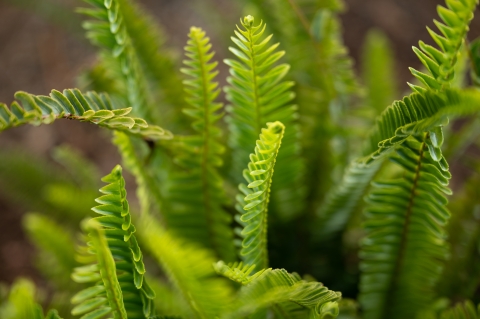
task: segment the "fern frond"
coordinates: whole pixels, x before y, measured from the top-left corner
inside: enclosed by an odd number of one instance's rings
[[[76,268],[72,275],[73,280],[80,283],[85,283],[94,282],[95,285],[83,290],[75,295],[72,299],[72,304],[79,304],[73,308],[72,315],[79,315],[86,314],[87,317],[101,317],[108,314],[112,316],[116,319],[128,319],[123,298],[122,291],[117,275],[115,261],[110,250],[104,231],[98,222],[90,220],[85,227],[89,233],[90,243],[94,250],[96,263],[92,265]]]
[[[267,232],[268,208],[274,168],[285,131],[285,126],[279,121],[272,123],[267,123],[267,128],[262,129],[253,154],[250,154],[250,162],[247,169],[243,170],[243,175],[248,185],[240,184],[239,189],[243,195],[237,195],[237,202],[236,209],[240,214],[236,216],[236,220],[244,227],[239,233],[243,238],[240,255],[245,264],[251,265],[255,265],[255,270],[258,271],[268,267]]]
[[[226,87],[227,99],[232,103],[227,108],[230,133],[229,145],[232,149],[232,170],[236,175],[246,166],[251,147],[266,122],[281,121],[286,126],[285,137],[285,145],[289,145],[280,155],[277,167],[277,177],[272,192],[272,202],[280,218],[287,220],[297,215],[302,209],[303,187],[300,183],[300,179],[303,175],[304,166],[299,156],[300,146],[298,139],[299,131],[296,121],[297,115],[296,106],[290,104],[295,95],[290,88],[295,84],[290,81],[282,81],[290,67],[286,64],[274,65],[284,55],[284,51],[276,51],[278,44],[268,45],[273,35],[263,38],[266,25],[262,22],[255,27],[253,16],[247,16],[241,22],[242,28],[237,26],[236,37],[231,38],[238,48],[231,47],[230,50],[239,60],[224,60],[230,68],[230,76],[227,80],[230,85]]]
[[[93,8],[85,8],[79,9],[79,12],[95,19],[84,22],[83,26],[87,31],[87,36],[93,44],[105,49],[105,54],[114,58],[123,75],[122,83],[124,81],[126,90],[125,96],[134,113],[150,121],[154,120],[153,115],[155,111],[150,100],[150,96],[145,77],[141,69],[140,63],[124,21],[120,0],[84,0],[93,6]]]
[[[480,95],[472,90],[456,90],[450,89],[443,92],[436,92],[428,91],[423,94],[413,93],[402,100],[396,101],[384,111],[380,117],[376,119],[376,124],[367,140],[363,149],[364,156],[353,161],[349,169],[345,173],[342,183],[327,194],[326,200],[317,213],[322,225],[337,225],[336,229],[340,230],[348,219],[351,211],[356,206],[362,195],[361,189],[365,189],[380,166],[382,160],[411,135],[417,135],[423,132],[432,132],[432,137],[439,140],[443,140],[443,133],[438,130],[439,125],[447,124],[449,118],[461,117],[476,113],[480,110],[478,106]],[[449,167],[442,155],[440,164],[444,167]],[[436,151],[438,157],[442,154],[440,150],[437,146]],[[344,198],[350,198],[346,202]],[[320,226],[323,230],[325,226]]]
[[[266,314],[265,310],[271,307],[273,311],[285,318],[336,318],[338,315],[338,306],[337,302],[342,297],[340,293],[329,290],[320,283],[316,282],[308,282],[301,279],[297,273],[289,274],[285,269],[277,269],[273,270],[271,268],[263,270],[258,276],[257,274],[241,287],[236,299],[235,311],[226,315],[225,318],[238,318],[248,316],[254,314],[252,318],[265,318]]]
[[[403,177],[394,180],[376,183],[367,200],[369,204],[365,213],[367,219],[364,225],[367,234],[362,243],[362,248],[360,253],[362,274],[360,284],[360,300],[367,318],[406,318],[411,317],[434,300],[434,286],[440,275],[448,253],[445,226],[450,216],[446,207],[447,201],[444,195],[452,193],[447,186],[451,176],[447,167],[442,166],[440,158],[436,158],[432,147],[438,147],[442,145],[432,145],[435,137],[428,134],[424,137],[420,136],[406,140],[396,151],[397,156],[391,157],[392,161],[400,165],[404,170]]]
[[[192,312],[196,314],[196,317],[204,319],[215,318],[226,311],[231,305],[233,301],[233,291],[226,280],[217,276],[212,265],[215,260],[211,251],[191,243],[185,242],[169,233],[151,217],[147,215],[142,215],[142,231],[140,234],[142,240],[167,274],[169,279],[181,293],[190,306]]]
[[[449,87],[454,77],[454,68],[456,63],[459,50],[469,29],[469,24],[473,17],[473,13],[478,3],[478,0],[446,0],[447,7],[438,6],[437,11],[442,21],[433,20],[440,31],[441,35],[427,27],[427,29],[440,50],[428,45],[421,41],[419,43],[420,49],[413,47],[415,53],[426,68],[430,74],[426,74],[411,68],[410,69],[413,75],[424,84],[427,89],[439,90]],[[413,90],[418,92],[423,93],[426,89],[410,84]]]
[[[121,287],[120,295],[123,299],[125,310],[129,318],[144,318],[153,315],[153,299],[155,295],[144,279],[145,269],[143,262],[143,256],[134,234],[136,230],[131,221],[128,202],[126,199],[125,182],[122,176],[122,170],[120,166],[116,166],[109,175],[105,176],[102,181],[109,183],[100,190],[104,195],[95,200],[101,204],[91,209],[101,216],[91,219],[98,223],[108,243],[107,249],[111,252],[116,279]],[[73,299],[75,303],[83,302],[75,308],[77,314],[79,309],[83,309],[82,305],[91,303],[89,292],[94,291],[96,296],[102,292],[98,286],[91,287],[78,293]],[[88,272],[99,269],[101,272],[103,266],[100,260],[97,267],[89,266],[77,269]],[[106,289],[104,276],[100,272]],[[74,279],[79,277],[74,274]]]
[[[224,208],[227,202],[222,179],[218,171],[219,166],[223,165],[221,155],[225,150],[220,141],[222,133],[217,123],[221,118],[223,114],[219,112],[223,104],[215,101],[220,92],[218,85],[214,80],[217,74],[217,62],[212,61],[214,54],[211,50],[211,45],[203,30],[192,27],[189,34],[189,39],[185,48],[188,59],[183,62],[187,67],[180,70],[189,77],[184,82],[189,107],[182,111],[194,119],[192,126],[197,135],[183,137],[178,140],[181,150],[174,161],[181,167],[173,172],[169,182],[166,202],[169,207],[165,209],[166,222],[170,230],[177,235],[207,247],[213,249],[219,258],[229,261],[235,260],[235,250],[233,244],[233,233],[230,227],[232,219],[230,215]]]
[[[19,91],[15,94],[15,98],[21,103],[14,101],[9,109],[5,104],[0,104],[0,131],[13,127],[25,124],[39,125],[42,124],[49,124],[57,119],[62,118],[74,120],[86,121],[109,129],[123,131],[150,140],[167,139],[171,138],[171,133],[157,126],[149,126],[145,120],[138,118],[134,118],[126,116],[131,112],[131,108],[119,109],[114,109],[107,95],[90,92],[83,94],[78,89],[66,89],[62,93],[56,90],[52,90],[50,97],[46,96],[38,96]]]

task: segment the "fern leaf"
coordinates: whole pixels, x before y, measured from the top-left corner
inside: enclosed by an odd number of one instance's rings
[[[459,50],[469,29],[469,24],[473,17],[473,13],[478,3],[478,0],[446,0],[447,7],[438,6],[437,11],[442,21],[433,20],[439,30],[441,35],[428,28],[427,29],[440,50],[428,45],[421,41],[419,43],[420,49],[414,46],[413,50],[423,64],[429,72],[428,74],[410,68],[413,75],[424,84],[425,88],[436,90],[447,88],[454,77],[454,70]],[[410,84],[415,91],[423,92],[423,90]]]
[[[183,109],[185,113],[194,119],[192,126],[197,135],[183,137],[177,140],[181,151],[174,161],[181,167],[170,177],[166,202],[170,205],[165,210],[166,222],[170,230],[179,236],[203,245],[214,250],[219,258],[229,261],[235,260],[235,250],[233,244],[233,233],[230,227],[232,217],[223,207],[227,202],[222,179],[217,169],[222,165],[221,155],[224,151],[220,138],[222,133],[217,123],[221,118],[223,114],[218,112],[223,105],[215,101],[220,91],[218,84],[214,80],[218,72],[216,68],[217,62],[212,61],[214,53],[210,51],[211,45],[203,30],[194,27],[190,30],[188,43],[185,48],[188,59],[184,61],[186,67],[181,70],[189,77],[184,81],[187,98],[190,108]]]
[[[112,259],[115,276],[111,281],[116,280],[121,288],[120,292],[128,318],[144,318],[154,314],[152,299],[156,296],[144,279],[145,269],[143,262],[143,256],[134,234],[136,230],[131,221],[128,202],[126,199],[125,182],[122,176],[122,170],[120,166],[116,166],[109,175],[105,176],[102,181],[109,183],[100,190],[104,195],[95,200],[102,205],[93,208],[94,211],[103,216],[92,219],[100,225],[100,230],[105,233],[105,238],[108,242],[107,250],[116,259]],[[89,298],[94,297],[98,300],[98,295],[103,293],[102,286],[94,286],[80,292],[73,298],[75,303],[83,302],[74,309],[76,314],[81,310],[85,312],[83,305],[97,304]],[[74,279],[80,279],[86,275],[81,272],[89,273],[98,269],[104,283],[103,287],[108,291],[103,274],[101,272],[103,266],[99,259],[97,267],[89,266],[77,269]],[[101,311],[96,306],[87,310]],[[109,258],[106,266],[111,267]],[[119,300],[114,299],[118,305]],[[110,267],[107,273],[111,273]],[[111,306],[111,301],[108,297]]]
[[[445,206],[447,201],[444,194],[452,194],[447,185],[451,176],[447,167],[443,167],[431,149],[434,137],[428,135],[424,137],[418,136],[404,142],[396,151],[397,156],[390,158],[404,169],[403,178],[376,183],[367,200],[369,205],[366,210],[367,219],[364,226],[368,233],[363,241],[360,255],[362,259],[361,267],[362,271],[360,286],[360,300],[367,318],[403,318],[412,317],[424,307],[433,301],[434,293],[434,286],[440,275],[448,252],[444,227],[451,216]]]
[[[274,312],[278,312],[282,318],[335,318],[339,315],[337,301],[340,300],[341,294],[330,290],[317,282],[309,282],[302,280],[296,273],[290,274],[285,269],[277,269],[273,270],[269,268],[258,273],[244,283],[237,296],[236,308],[233,312],[226,315],[225,318],[238,318],[253,315],[251,318],[266,318],[266,309],[271,307]]]
[[[153,219],[147,215],[142,215],[142,227],[141,238],[155,258],[158,260],[161,266],[175,286],[181,293],[190,306],[191,312],[195,313],[197,318],[207,319],[219,316],[232,306],[233,300],[233,292],[227,281],[223,278],[217,277],[212,266],[215,260],[211,251],[190,243],[185,242],[169,233]]]
[[[97,222],[90,221],[86,227],[86,229],[89,233],[91,244],[94,249],[97,264],[84,267],[77,267],[71,277],[78,282],[98,282],[93,286],[81,291],[72,298],[72,303],[77,304],[72,311],[72,315],[79,315],[86,314],[90,317],[100,317],[108,314],[112,315],[114,319],[128,319],[123,298],[122,291],[117,275],[115,262],[106,239],[104,231]]]
[[[262,129],[259,140],[257,140],[254,153],[250,155],[250,162],[247,169],[243,170],[243,175],[248,185],[240,184],[239,188],[243,195],[237,195],[237,210],[240,214],[236,216],[236,220],[244,227],[239,233],[243,238],[240,254],[243,261],[249,265],[255,265],[256,272],[267,267],[268,263],[267,236],[267,218],[268,206],[274,168],[285,131],[285,126],[278,121],[273,123],[267,123],[267,129]]]
[[[84,0],[93,6],[93,8],[83,8],[78,11],[95,19],[84,22],[83,26],[87,31],[87,37],[94,44],[104,49],[105,53],[109,56],[114,58],[123,76],[122,80],[125,84],[126,91],[126,98],[134,113],[150,121],[153,120],[154,109],[150,100],[150,95],[147,86],[145,77],[141,69],[140,63],[124,21],[120,0],[105,1],[103,0]]]
[[[247,16],[241,22],[243,28],[239,28],[232,40],[238,48],[231,47],[230,50],[239,60],[224,60],[230,68],[230,76],[227,80],[230,85],[226,88],[227,98],[232,104],[226,108],[229,114],[227,119],[230,130],[230,137],[229,144],[233,151],[232,168],[234,175],[246,166],[251,145],[255,141],[265,122],[280,121],[286,125],[285,138],[285,144],[289,146],[283,151],[279,158],[277,168],[278,176],[272,190],[272,202],[281,219],[289,220],[300,213],[302,209],[303,190],[299,178],[303,176],[303,164],[299,157],[300,147],[298,140],[299,130],[295,120],[298,116],[296,110],[296,106],[290,104],[295,94],[290,90],[294,83],[289,81],[282,81],[289,69],[288,64],[273,65],[284,55],[284,51],[276,51],[278,44],[269,45],[272,36],[263,37],[266,25],[262,22],[255,27],[253,16]]]
[[[114,130],[124,131],[130,134],[137,135],[149,140],[167,139],[171,137],[171,133],[157,126],[149,126],[143,119],[126,116],[131,112],[131,108],[121,109],[114,109],[107,95],[90,92],[83,94],[78,89],[66,89],[62,93],[53,89],[50,96],[37,96],[24,92],[19,91],[14,96],[20,103],[14,101],[9,109],[5,104],[0,104],[0,131],[13,127],[25,124],[39,125],[51,123],[58,118],[85,121]]]

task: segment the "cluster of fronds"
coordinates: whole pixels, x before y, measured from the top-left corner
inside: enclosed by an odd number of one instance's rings
[[[477,289],[480,282],[480,235],[476,183],[469,180],[463,198],[448,208],[450,155],[466,149],[480,133],[475,127],[480,109],[480,94],[476,88],[464,88],[468,57],[473,85],[480,83],[480,41],[464,41],[478,0],[446,0],[446,7],[437,7],[441,21],[434,21],[441,34],[428,29],[438,48],[420,42],[415,51],[426,71],[410,70],[420,85],[411,84],[412,94],[391,103],[396,93],[394,83],[388,83],[394,74],[386,39],[374,32],[369,36],[364,65],[368,110],[349,110],[362,95],[347,48],[342,44],[339,14],[344,7],[340,0],[269,1],[269,10],[256,0],[247,1],[273,23],[257,23],[251,15],[244,17],[231,38],[236,46],[228,48],[235,58],[225,60],[230,75],[223,90],[228,101],[224,129],[218,66],[207,33],[196,26],[189,29],[182,83],[172,58],[149,16],[130,0],[85,0],[92,6],[79,10],[92,19],[84,23],[88,38],[102,50],[98,63],[88,74],[89,85],[106,93],[68,89],[42,97],[18,91],[10,107],[0,103],[0,131],[26,124],[38,125],[66,119],[88,122],[113,131],[113,142],[137,183],[138,206],[130,210],[121,166],[117,166],[101,180],[106,183],[92,210],[99,215],[82,222],[84,234],[76,237],[83,242],[74,254],[75,231],[90,205],[97,182],[96,169],[75,152],[62,147],[53,156],[69,173],[14,155],[1,155],[0,175],[12,182],[1,186],[28,209],[49,211],[52,216],[30,213],[24,219],[25,230],[39,251],[36,264],[55,289],[51,304],[67,317],[136,319],[185,318],[359,318],[480,318]],[[1,319],[61,319],[56,309],[44,314],[31,283],[20,279],[0,303]],[[472,116],[471,123],[459,132],[443,131],[451,119]],[[302,277],[291,269],[317,276],[333,290],[309,276]],[[343,129],[355,121],[353,115],[361,118],[353,132]],[[274,35],[264,36],[269,29],[283,42],[271,44]],[[285,56],[294,69],[279,60],[286,54],[279,46],[291,52]],[[47,202],[22,194],[23,187]],[[182,135],[191,120],[191,135]],[[359,215],[362,196],[367,204]],[[75,285],[65,281],[70,273]],[[349,298],[358,292],[358,303]],[[172,129],[175,135],[155,123]],[[444,143],[451,150],[444,153]]]

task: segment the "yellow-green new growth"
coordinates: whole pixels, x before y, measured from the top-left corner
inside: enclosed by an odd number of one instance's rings
[[[285,130],[285,126],[279,121],[271,123],[267,123],[267,128],[262,129],[259,140],[257,140],[254,153],[250,155],[250,162],[247,169],[243,170],[243,175],[248,184],[240,184],[239,188],[243,195],[237,195],[237,199],[238,203],[236,207],[240,214],[236,216],[236,220],[244,227],[239,233],[243,238],[240,255],[246,265],[255,265],[255,272],[268,267],[267,236],[267,213],[273,174],[276,160]]]
[[[149,317],[154,314],[153,300],[155,294],[144,280],[145,268],[143,261],[143,256],[134,234],[136,230],[131,221],[128,202],[126,199],[125,182],[122,176],[122,168],[118,165],[101,181],[109,183],[100,190],[104,195],[95,200],[101,204],[91,209],[102,216],[91,219],[99,226],[93,229],[89,229],[95,249],[94,254],[97,260],[97,264],[76,268],[73,275],[74,280],[78,282],[91,282],[97,284],[81,291],[73,297],[72,302],[81,304],[74,308],[73,314],[93,313],[97,311],[105,311],[105,315],[110,312],[100,307],[108,301],[111,309],[122,309],[111,304],[122,304],[129,319]],[[119,288],[121,298],[120,302],[116,290],[108,294],[109,287],[115,288],[117,283]],[[107,244],[100,252],[96,245],[102,243],[102,237]],[[113,263],[115,278],[111,274],[111,263]],[[107,300],[101,296],[107,290]],[[97,283],[99,279],[103,280],[103,285]],[[97,235],[101,233],[105,235]]]

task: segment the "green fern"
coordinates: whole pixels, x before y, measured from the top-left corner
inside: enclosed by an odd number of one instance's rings
[[[439,9],[439,14],[448,26],[455,28],[457,32],[449,32],[449,28],[438,22],[436,24],[445,36],[445,38],[430,31],[431,35],[441,48],[442,52],[421,42],[420,46],[423,51],[413,49],[420,59],[431,73],[431,76],[411,69],[412,73],[420,79],[428,88],[439,89],[447,89],[454,76],[453,72],[457,60],[457,56],[468,28],[469,23],[473,16],[473,12],[476,6],[477,0],[447,0],[447,6],[452,10]],[[399,127],[425,118],[431,115],[431,111],[436,109],[438,100],[429,100],[433,95],[428,95],[427,90],[419,86],[411,85],[412,89],[420,94],[415,94],[405,98],[401,101],[397,101],[383,112],[379,118],[362,151],[364,155],[371,154],[367,157],[360,159],[360,163],[368,164],[381,157],[391,146],[396,145],[405,140],[408,135],[397,135],[393,134]],[[362,194],[358,192],[349,194],[347,190],[354,189],[355,183],[357,188],[365,189],[375,172],[370,170],[354,173],[350,169],[344,174],[343,182],[328,193],[326,200],[319,212],[324,224],[328,224],[328,220],[334,218],[335,211],[341,211],[344,216],[339,219],[344,221],[348,220],[351,210],[356,206]],[[341,203],[341,199],[349,195],[349,201]],[[448,102],[452,105],[458,105],[458,100]],[[443,107],[445,101],[440,101]],[[422,94],[427,94],[426,101],[424,96]],[[351,167],[358,165],[354,162]],[[455,20],[455,26],[451,25]]]
[[[239,188],[243,195],[237,195],[237,210],[240,214],[236,216],[236,219],[243,227],[239,234],[243,237],[240,254],[243,261],[249,265],[255,265],[255,270],[258,271],[268,267],[267,234],[267,215],[274,168],[285,131],[285,126],[278,121],[273,123],[267,123],[267,128],[262,130],[259,140],[257,140],[254,154],[250,154],[250,162],[247,169],[243,170],[243,175],[248,185],[240,184]]]
[[[251,144],[255,141],[265,122],[280,121],[286,125],[285,138],[285,144],[289,146],[281,153],[277,166],[278,176],[272,190],[272,201],[280,218],[287,220],[299,214],[302,210],[302,200],[304,192],[300,183],[300,179],[303,175],[303,164],[299,157],[300,145],[298,141],[299,129],[296,121],[297,115],[296,106],[289,104],[295,95],[290,90],[294,83],[290,81],[282,81],[289,69],[288,64],[273,65],[284,55],[283,51],[276,51],[278,44],[268,45],[273,35],[263,38],[266,25],[262,22],[255,27],[253,16],[247,16],[241,22],[243,28],[238,27],[238,31],[235,31],[236,37],[231,38],[238,48],[231,47],[230,50],[239,60],[224,60],[230,68],[229,86],[225,88],[228,100],[232,103],[227,108],[229,115],[227,119],[230,131],[230,137],[229,144],[232,149],[232,169],[234,176],[246,166]]]
[[[229,261],[235,260],[235,252],[233,244],[233,233],[230,227],[232,218],[225,209],[227,202],[222,179],[218,171],[223,162],[221,156],[225,148],[220,144],[221,131],[217,123],[221,119],[223,114],[218,112],[222,108],[222,104],[215,101],[220,92],[218,84],[214,79],[218,73],[216,69],[217,63],[212,61],[214,54],[211,50],[211,45],[203,30],[194,27],[190,30],[188,43],[185,49],[188,60],[183,61],[187,67],[180,70],[189,77],[184,81],[187,98],[190,108],[184,109],[184,113],[195,119],[192,126],[198,135],[181,137],[177,139],[180,151],[176,151],[175,161],[180,167],[180,171],[172,174],[166,197],[168,207],[165,211],[166,222],[169,228],[177,235],[210,248],[214,250],[219,258]]]
[[[0,131],[8,128],[26,124],[40,125],[41,124],[49,124],[59,118],[87,121],[110,129],[124,131],[128,133],[140,136],[146,139],[153,140],[171,138],[171,133],[162,129],[157,126],[150,126],[142,119],[125,116],[130,113],[131,108],[121,109],[114,109],[107,95],[103,94],[98,95],[94,92],[89,92],[83,95],[78,89],[66,89],[62,93],[56,90],[52,90],[50,97],[44,96],[37,96],[20,91],[15,94],[15,98],[21,103],[13,102],[9,108],[4,104],[0,104]]]
[[[447,185],[451,176],[447,167],[443,167],[430,149],[434,138],[428,135],[424,137],[418,136],[405,142],[396,151],[398,156],[390,158],[404,169],[403,177],[395,180],[375,183],[375,188],[371,191],[367,201],[370,205],[366,209],[367,219],[364,226],[368,233],[363,241],[360,257],[362,273],[360,285],[360,300],[367,318],[402,318],[411,317],[422,308],[433,301],[434,292],[433,288],[442,271],[442,261],[446,260],[448,252],[444,227],[451,216],[445,206],[447,202],[444,194],[452,194]]]
[[[156,296],[144,279],[145,269],[143,262],[143,256],[134,234],[136,230],[131,221],[128,202],[126,198],[125,183],[121,173],[121,166],[116,166],[109,175],[105,176],[102,180],[108,184],[100,190],[104,195],[95,200],[102,205],[93,208],[93,210],[103,216],[92,219],[100,226],[91,227],[90,235],[94,245],[98,264],[79,268],[74,273],[73,278],[78,282],[96,282],[99,278],[98,271],[103,282],[80,292],[71,300],[75,303],[81,303],[71,312],[75,314],[81,314],[92,311],[98,311],[102,313],[108,309],[98,307],[108,302],[113,313],[117,312],[116,316],[132,318],[144,318],[154,314],[152,299]],[[106,290],[107,299],[102,297]]]
[[[113,316],[113,318],[128,319],[124,303],[121,287],[117,275],[115,262],[106,239],[104,231],[97,222],[90,221],[84,228],[89,232],[90,244],[94,248],[95,260],[95,264],[76,268],[72,275],[73,280],[80,283],[88,283],[93,282],[95,285],[79,292],[72,299],[72,304],[79,304],[71,310],[73,315],[79,315],[86,314],[87,317],[101,317],[107,315]]]

